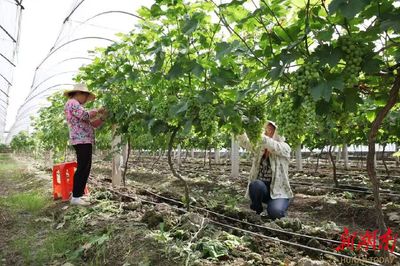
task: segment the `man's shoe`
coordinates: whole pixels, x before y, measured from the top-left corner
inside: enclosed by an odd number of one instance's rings
[[[89,206],[90,204],[90,203],[86,201],[79,197],[78,198],[72,197],[70,201],[71,206],[72,205],[85,206]]]

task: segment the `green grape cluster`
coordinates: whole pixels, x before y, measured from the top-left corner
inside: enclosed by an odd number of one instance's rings
[[[293,75],[293,80],[291,83],[294,90],[298,95],[303,96],[309,95],[309,85],[311,81],[320,79],[320,74],[318,68],[318,62],[308,62],[310,63],[306,63],[297,70]]]
[[[275,119],[279,126],[279,132],[288,139],[289,143],[293,145],[298,144],[301,142],[300,138],[304,135],[306,126],[311,123],[311,119],[315,113],[315,103],[310,95],[308,95],[303,97],[302,105],[297,108],[295,106],[292,98],[288,97],[284,97],[278,107],[279,111],[277,114]]]
[[[264,129],[264,126],[266,122],[266,103],[260,100],[255,100],[257,101],[252,101],[247,108],[245,115],[248,119],[247,120],[244,124],[244,128],[249,139],[253,144],[257,143],[261,138],[262,133]]]
[[[151,105],[150,113],[154,118],[158,120],[162,120],[166,122],[172,122],[172,120],[174,120],[173,114],[170,114],[170,109],[178,104],[176,95],[170,94],[166,95],[159,95],[155,97],[150,98],[150,107]]]
[[[301,105],[302,112],[304,112],[306,114],[314,114],[315,112],[315,101],[313,100],[311,95],[306,95],[308,96],[304,96],[303,98],[302,107]]]
[[[210,104],[207,104],[200,106],[199,114],[200,124],[203,131],[204,132],[215,132],[216,130],[216,123],[215,119],[216,115],[216,111],[214,107]]]
[[[277,114],[276,119],[279,126],[280,135],[281,134],[282,134],[291,140],[295,139],[297,136],[298,132],[300,129],[300,123],[302,119],[301,120],[300,112],[294,108],[294,105],[291,99],[288,98],[279,105],[279,111]]]
[[[341,49],[345,52],[345,56],[346,66],[343,71],[344,75],[345,84],[348,86],[352,86],[358,83],[358,79],[361,67],[364,45],[356,39],[349,36],[345,36],[341,38],[339,44],[341,45]]]

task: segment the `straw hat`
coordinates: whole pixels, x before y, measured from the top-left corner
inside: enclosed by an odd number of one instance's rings
[[[89,94],[88,101],[93,101],[96,97],[94,93],[89,91],[86,85],[81,83],[74,85],[73,89],[65,91],[64,92],[64,96],[69,97],[70,93],[75,92],[84,92]]]

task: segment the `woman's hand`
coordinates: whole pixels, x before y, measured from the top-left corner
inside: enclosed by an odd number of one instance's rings
[[[108,114],[108,111],[103,107],[102,107],[97,110],[100,115],[100,119],[103,121],[107,118]]]
[[[108,113],[105,107],[102,107],[97,110],[100,114],[106,115]]]

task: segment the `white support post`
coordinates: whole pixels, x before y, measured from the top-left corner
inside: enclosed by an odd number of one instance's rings
[[[121,152],[119,149],[119,145],[121,142],[121,136],[117,136],[115,135],[116,127],[114,124],[113,129],[112,152],[113,152],[112,167],[112,185],[115,186],[120,186],[121,184],[122,178],[121,163],[121,156],[122,158]]]
[[[231,151],[231,177],[238,178],[239,176],[240,154],[239,156],[239,146],[237,140],[236,140],[234,135],[232,135],[231,142],[232,142]]]
[[[359,149],[360,159],[360,164],[359,164],[360,166],[358,167],[363,168],[364,166],[364,159],[366,163],[366,157],[364,157],[363,152],[363,148],[361,144],[360,146],[360,151]],[[368,146],[367,149],[368,151]]]
[[[337,148],[336,157],[336,162],[337,162],[341,161],[342,157],[341,159],[342,155],[341,157],[342,153],[342,147],[338,146]]]
[[[215,154],[215,161],[218,165],[220,162],[220,149],[219,148],[215,148],[214,150]]]
[[[48,160],[46,160],[46,164],[48,168],[52,169],[53,167],[53,161],[54,163],[53,156],[53,150],[50,150],[48,154],[49,158],[48,156]]]
[[[195,154],[194,149],[191,149],[191,157],[192,159],[195,158]]]
[[[349,168],[348,152],[348,148],[347,144],[344,144],[343,147],[343,151],[342,149],[343,155],[344,163],[344,167],[347,171]]]
[[[298,171],[302,171],[303,169],[302,159],[301,148],[301,144],[299,144],[296,148],[296,152],[295,150],[296,156],[296,170]]]

